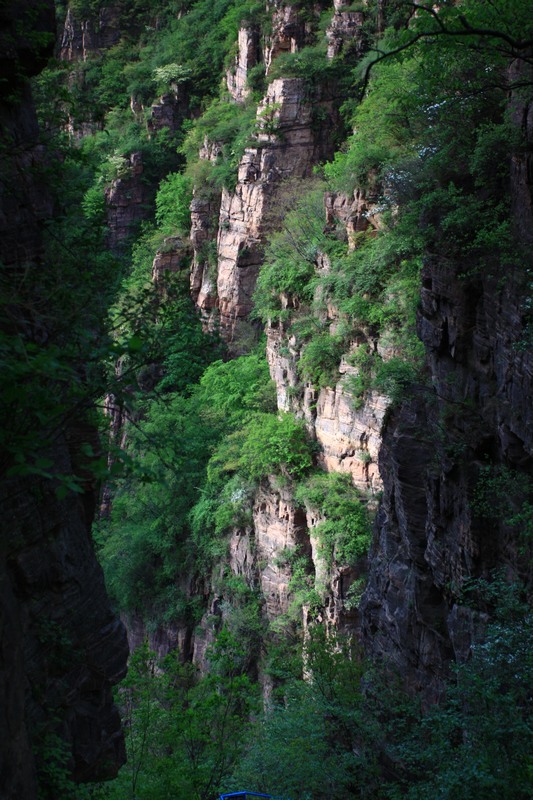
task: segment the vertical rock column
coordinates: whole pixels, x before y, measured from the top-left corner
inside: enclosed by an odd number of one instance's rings
[[[289,604],[289,583],[291,576],[291,570],[284,559],[288,553],[298,548],[301,554],[310,553],[310,546],[306,522],[305,512],[296,507],[290,490],[276,487],[274,482],[271,478],[261,486],[255,498],[253,513],[257,565],[260,584],[265,601],[266,617],[271,621],[288,612]]]
[[[221,332],[227,340],[238,348],[239,330],[253,309],[252,298],[260,265],[262,261],[266,234],[273,228],[273,217],[285,190],[284,181],[309,177],[314,165],[332,154],[331,135],[337,121],[337,114],[332,101],[325,90],[311,98],[303,78],[281,78],[271,82],[266,96],[258,109],[258,123],[257,146],[246,150],[239,167],[237,187],[233,193],[224,190],[222,197],[218,241],[218,264],[217,287]],[[324,119],[321,131],[317,130],[312,123],[318,110]]]

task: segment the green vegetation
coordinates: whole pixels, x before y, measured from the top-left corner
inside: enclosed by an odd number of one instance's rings
[[[301,351],[298,366],[302,379],[318,387],[336,384],[340,379],[338,369],[342,355],[357,346],[348,359],[361,368],[358,377],[345,379],[344,384],[354,397],[354,404],[372,387],[386,393],[393,402],[399,399],[407,384],[420,381],[421,347],[415,332],[416,313],[422,246],[422,238],[414,226],[416,217],[411,213],[398,220],[391,215],[383,215],[379,232],[357,233],[351,245],[341,240],[337,230],[324,229],[323,186],[319,186],[295,201],[296,206],[283,218],[282,231],[272,236],[259,277],[255,295],[256,311],[263,320],[281,321],[289,337],[293,336]],[[390,364],[381,360],[374,348],[377,336],[397,354]]]
[[[533,676],[531,616],[525,615],[518,588],[501,595],[494,621],[473,649],[471,659],[454,670],[441,703],[422,709],[420,702],[406,695],[394,673],[367,665],[354,645],[342,637],[326,636],[321,626],[311,626],[305,648],[306,678],[284,672],[284,687],[261,712],[257,707],[255,686],[243,674],[242,649],[229,631],[223,628],[209,654],[210,674],[198,680],[190,669],[168,659],[163,672],[156,669],[153,657],[144,647],[136,653],[119,699],[126,711],[129,763],[117,780],[100,789],[102,799],[124,798],[211,797],[221,791],[238,790],[245,786],[287,798],[364,798],[429,800],[438,794],[443,798],[525,800],[529,797],[531,761],[530,753],[531,721],[528,692]],[[482,594],[496,587],[497,582],[469,587]],[[382,772],[381,761],[388,763],[386,774]]]
[[[370,543],[371,533],[371,518],[361,493],[353,486],[350,475],[318,473],[314,475],[298,487],[296,498],[318,514],[323,520],[312,530],[320,542],[322,550],[329,562],[333,560],[338,564],[355,565],[366,557]]]
[[[0,393],[2,468],[7,476],[51,479],[59,497],[84,490],[84,481],[105,480],[112,500],[109,516],[99,522],[93,535],[115,608],[143,619],[148,631],[175,624],[209,638],[204,675],[172,656],[160,665],[145,645],[133,654],[128,677],[116,697],[125,719],[129,762],[115,782],[79,791],[68,781],[67,756],[52,726],[36,732],[45,797],[147,800],[211,800],[220,791],[245,786],[298,800],[400,800],[527,800],[531,777],[531,619],[519,596],[505,581],[467,583],[457,601],[473,610],[473,625],[482,631],[467,663],[454,666],[440,703],[422,709],[385,666],[368,665],[352,644],[310,622],[326,616],[313,562],[302,546],[284,550],[274,567],[288,567],[288,614],[268,625],[259,588],[227,567],[230,533],[237,527],[252,543],[252,514],[258,486],[274,482],[319,520],[313,531],[327,566],[362,570],[372,534],[369,504],[347,476],[316,471],[316,446],[298,416],[279,412],[262,348],[230,361],[215,333],[206,333],[189,299],[187,238],[191,197],[232,189],[243,150],[262,132],[276,136],[276,107],[256,115],[266,76],[260,63],[249,77],[250,98],[237,105],[218,84],[221,71],[232,67],[236,34],[242,21],[268,31],[264,2],[254,0],[137,0],[120,5],[121,39],[112,47],[70,66],[54,63],[34,82],[42,124],[60,162],[44,169],[46,182],[53,179],[59,218],[45,228],[45,260],[14,285],[3,267],[0,298],[9,324],[1,330],[0,353],[5,380]],[[525,2],[440,4],[439,11],[421,5],[413,18],[402,3],[387,3],[390,28],[362,66],[352,70],[353,54],[328,62],[322,34],[331,16],[330,3],[294,1],[304,14],[310,45],[278,57],[268,75],[302,77],[309,100],[324,82],[345,102],[343,114],[352,133],[341,152],[314,179],[287,187],[269,221],[273,229],[255,293],[256,316],[277,326],[297,358],[297,379],[318,389],[339,384],[341,359],[356,372],[341,379],[357,408],[374,389],[398,404],[424,381],[423,351],[415,331],[423,261],[436,258],[460,270],[464,287],[472,289],[483,273],[504,284],[508,270],[527,272],[510,228],[509,160],[526,149],[508,110],[509,90],[531,93],[530,78],[508,83],[509,57],[530,66],[521,30],[532,30]],[[470,494],[470,512],[488,531],[503,530],[525,550],[531,540],[531,487],[525,471],[486,464]],[[140,153],[156,221],[144,223],[119,256],[111,256],[105,246],[105,189],[113,179],[128,179],[133,151]],[[94,410],[110,393],[126,417],[127,443],[111,467],[93,442],[83,441],[74,457],[76,476],[59,470],[47,453],[74,413],[86,423],[99,424]],[[345,221],[324,214],[324,191],[352,194],[358,188],[366,193],[356,232],[347,237]],[[147,110],[160,94],[173,96],[182,119],[173,130],[151,131]],[[154,287],[150,276],[153,256],[170,237],[183,266]],[[72,0],[72,10],[95,19],[108,0]],[[259,708],[258,670],[274,685],[267,708]],[[354,610],[363,589],[361,576],[349,591],[345,608]],[[67,141],[66,124],[87,131],[78,143]],[[304,654],[300,654],[302,608],[309,612]],[[198,151],[205,142],[214,158],[199,160]],[[19,307],[35,330],[12,317]],[[356,101],[353,86],[365,85],[365,97]],[[312,123],[318,130],[324,120],[319,106]],[[371,46],[373,33],[368,22],[364,34]]]
[[[185,140],[182,150],[188,160],[187,173],[193,180],[198,191],[206,193],[224,187],[232,190],[236,183],[238,166],[245,149],[252,141],[252,137],[256,130],[256,122],[257,100],[252,97],[243,104],[237,104],[227,96],[222,95],[211,103],[205,112],[192,126]],[[204,143],[216,149],[216,157],[213,162],[199,159],[198,154]]]
[[[525,472],[510,469],[500,464],[488,464],[481,467],[470,505],[472,512],[483,520],[484,524],[504,525],[514,530],[522,540],[523,549],[533,541],[533,484],[529,475]]]
[[[156,197],[156,220],[162,233],[169,235],[179,235],[187,238],[190,230],[190,205],[192,198],[192,185],[190,180],[185,176],[179,173],[173,173],[168,175],[159,185]]]
[[[127,728],[128,764],[115,782],[102,789],[102,798],[109,800],[132,798],[151,800],[170,798],[193,798],[197,800],[210,800],[234,769],[248,733],[245,720],[257,706],[257,689],[237,666],[241,658],[240,642],[228,631],[224,629],[208,652],[210,675],[199,680],[190,665],[180,665],[175,658],[166,658],[163,673],[147,647],[140,648],[133,657],[120,699]]]
[[[226,363],[217,360],[204,371],[198,385],[187,384],[182,393],[170,392],[143,403],[141,413],[130,430],[128,450],[137,464],[136,471],[117,485],[111,518],[99,532],[100,554],[109,589],[121,609],[140,612],[153,620],[187,618],[189,607],[177,585],[177,576],[187,577],[199,569],[208,574],[214,559],[224,555],[227,542],[222,535],[246,513],[246,502],[250,501],[249,480],[263,476],[262,467],[276,469],[284,465],[284,458],[291,459],[291,445],[285,442],[279,454],[274,442],[269,460],[260,463],[261,452],[254,457],[253,446],[245,460],[236,444],[254,431],[257,418],[276,424],[277,418],[264,412],[272,405],[272,394],[265,390],[269,383],[267,366],[262,358],[254,354]],[[191,349],[185,340],[182,355],[186,361]],[[294,458],[297,466],[303,456],[296,454]],[[234,474],[233,483],[227,480]]]

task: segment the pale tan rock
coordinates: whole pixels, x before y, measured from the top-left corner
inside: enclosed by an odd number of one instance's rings
[[[294,339],[286,338],[282,327],[269,325],[267,329],[267,347],[266,351],[271,377],[276,385],[278,406],[281,410],[290,411],[305,419],[311,436],[317,440],[321,447],[319,461],[326,471],[349,473],[355,485],[376,494],[382,487],[377,461],[381,439],[381,428],[388,403],[387,398],[374,392],[368,394],[360,408],[355,399],[346,388],[344,377],[357,374],[357,368],[350,365],[344,356],[339,367],[341,378],[335,386],[318,389],[309,384],[303,385],[297,370],[299,352]],[[359,345],[353,345],[352,350],[356,350]]]
[[[306,26],[297,8],[292,5],[281,4],[274,11],[272,17],[272,32],[264,52],[264,58],[267,75],[271,67],[273,60],[283,52],[296,52],[305,44],[306,36]]]
[[[236,102],[242,102],[247,98],[250,92],[247,86],[248,71],[258,64],[260,56],[259,47],[259,33],[257,29],[252,27],[244,27],[239,30],[238,37],[238,52],[235,58],[233,67],[226,72],[227,89]]]
[[[152,282],[162,290],[165,288],[165,277],[189,268],[190,248],[181,237],[166,237],[163,243],[158,250],[154,258],[152,266]]]
[[[363,11],[358,11],[348,10],[351,4],[350,0],[334,0],[334,14],[331,22],[326,32],[328,43],[327,55],[329,59],[333,58],[339,55],[349,47],[354,53],[354,55],[360,56],[363,51],[363,42],[362,27],[364,22],[365,16]]]
[[[191,231],[190,236],[193,248],[193,257],[190,278],[191,297],[201,312],[207,327],[210,327],[217,304],[216,283],[216,245],[220,207],[220,195],[203,196],[196,193],[191,204]]]
[[[266,235],[272,226],[272,219],[285,188],[284,181],[295,178],[302,179],[311,175],[313,166],[331,151],[331,134],[336,118],[333,102],[327,95],[311,98],[306,95],[305,82],[298,77],[273,80],[257,113],[257,147],[246,150],[239,166],[238,180],[234,193],[223,191],[219,221],[217,290],[221,332],[230,344],[238,337],[239,322],[247,318],[254,307],[252,298],[262,257]],[[319,132],[312,124],[317,106],[322,108],[327,121]]]
[[[336,387],[320,389],[316,406],[315,431],[316,438],[322,447],[319,461],[328,472],[349,473],[355,485],[362,489],[370,490],[373,494],[381,490],[382,484],[377,464],[377,459],[381,440],[380,433],[385,412],[388,404],[386,398],[373,392],[367,397],[363,406],[359,409],[355,408],[353,399],[340,382]]]
[[[284,551],[290,551],[299,546],[302,553],[309,549],[309,540],[307,535],[305,513],[296,507],[289,488],[277,488],[271,478],[261,486],[255,498],[253,514],[256,548],[256,554],[260,585],[265,599],[265,614],[270,621],[287,612],[289,605],[289,583],[292,572],[283,557]]]

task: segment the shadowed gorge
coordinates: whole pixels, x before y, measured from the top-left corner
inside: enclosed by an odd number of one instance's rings
[[[434,800],[527,800],[531,786],[531,579],[533,518],[532,189],[533,25],[526,0],[450,0],[434,5],[378,0],[70,0],[28,2],[2,8],[0,217],[2,470],[0,796],[15,800],[216,800],[221,793],[251,790],[290,800]]]

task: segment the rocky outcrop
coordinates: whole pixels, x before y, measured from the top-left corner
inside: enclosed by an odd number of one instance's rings
[[[111,686],[124,676],[128,652],[125,631],[110,609],[101,570],[96,560],[89,533],[90,517],[87,510],[94,507],[94,491],[89,488],[84,496],[70,495],[59,502],[53,483],[35,480],[4,483],[2,499],[2,675],[4,749],[2,753],[2,796],[32,798],[37,796],[36,767],[42,767],[56,736],[72,752],[68,764],[74,779],[80,781],[113,777],[125,758],[119,715],[113,701]],[[73,470],[67,449],[65,445],[54,452],[56,470]]]
[[[356,566],[337,564],[334,558],[329,564],[315,529],[324,519],[314,509],[306,507],[306,521],[311,551],[311,557],[314,568],[314,588],[321,601],[321,609],[317,612],[304,606],[303,611],[304,631],[309,624],[318,623],[324,625],[327,631],[350,636],[357,636],[359,625],[359,615],[357,607],[359,596],[352,591],[364,583],[366,565],[363,560]]]
[[[364,640],[369,653],[395,664],[416,688],[436,697],[449,658],[466,659],[476,626],[476,615],[461,602],[461,588],[468,577],[488,577],[495,567],[504,568],[508,577],[528,580],[528,550],[518,528],[495,516],[480,518],[472,509],[472,496],[487,464],[494,474],[522,476],[527,481],[533,466],[533,426],[531,401],[533,365],[532,351],[520,346],[524,336],[523,312],[528,283],[521,262],[505,269],[505,280],[501,281],[501,265],[465,279],[463,265],[435,258],[427,260],[422,276],[422,303],[418,322],[419,334],[426,347],[432,385],[417,398],[406,402],[386,426],[380,457],[384,494],[376,539],[370,561],[370,578],[362,607]],[[512,482],[500,489],[512,499]],[[498,473],[502,467],[511,472]]]
[[[190,282],[192,298],[205,320],[209,320],[210,315],[216,307],[216,246],[220,208],[220,195],[210,194],[206,196],[196,193],[191,204],[191,240],[194,252]]]
[[[98,12],[96,18],[91,17],[85,20],[78,19],[72,9],[68,9],[64,23],[62,37],[59,46],[59,56],[61,60],[73,62],[87,60],[88,56],[97,54],[117,44],[120,40],[122,34],[121,27],[121,15],[119,5],[111,5],[102,7]]]
[[[264,59],[267,75],[275,58],[283,53],[294,53],[312,41],[314,27],[313,23],[304,17],[297,5],[285,3],[282,1],[273,3],[272,18],[272,31],[264,49]]]
[[[171,134],[177,132],[181,126],[188,113],[188,100],[182,89],[176,85],[176,91],[163,94],[158,101],[151,106],[150,117],[147,123],[148,130],[152,133],[156,133],[166,128]],[[132,111],[137,115],[137,108],[136,104],[132,99]],[[142,107],[139,111],[142,116]]]
[[[239,323],[245,320],[253,309],[252,298],[263,253],[266,233],[272,228],[272,217],[278,211],[288,180],[307,178],[315,164],[332,154],[332,136],[337,120],[335,104],[327,87],[311,94],[301,78],[284,78],[273,81],[257,113],[258,127],[257,146],[246,150],[239,167],[237,186],[233,193],[224,190],[222,197],[218,241],[218,261],[217,290],[221,332],[230,343],[238,342]],[[318,114],[324,121],[320,130],[313,124]]]
[[[193,653],[193,639],[191,626],[187,623],[179,624],[175,622],[154,626],[147,626],[145,620],[134,614],[122,615],[122,620],[127,630],[129,649],[133,652],[147,642],[149,650],[154,653],[158,661],[164,659],[170,652],[177,652],[183,662],[191,660]]]
[[[301,554],[309,553],[310,546],[307,531],[305,513],[295,505],[291,492],[283,487],[277,487],[271,478],[256,494],[253,512],[253,524],[260,585],[264,599],[266,616],[271,621],[287,613],[289,605],[289,583],[291,576],[291,570],[287,560],[288,555],[297,548]]]
[[[109,248],[116,253],[121,252],[134,232],[139,222],[146,217],[150,193],[143,176],[144,169],[141,153],[136,152],[123,157],[118,168],[118,175],[105,190],[105,194],[107,221],[107,240]]]
[[[351,57],[359,58],[364,51],[364,40],[362,27],[365,20],[364,12],[360,10],[356,11],[349,8],[353,4],[348,0],[334,0],[334,12],[331,23],[326,32],[328,43],[327,56],[331,59],[343,53],[346,57],[348,50]]]
[[[340,380],[333,386],[318,389],[309,384],[303,383],[298,373],[297,365],[300,354],[294,338],[286,335],[282,326],[270,324],[267,328],[267,358],[272,378],[276,385],[278,408],[284,411],[290,411],[305,419],[310,434],[320,445],[319,462],[327,472],[350,472],[355,485],[374,494],[381,490],[382,485],[377,464],[381,438],[381,428],[388,403],[387,398],[374,392],[365,398],[364,402],[359,402],[345,385],[345,377],[357,374],[357,368],[350,365],[346,357],[342,358],[339,367]]]
[[[360,407],[355,407],[354,397],[339,383],[336,387],[321,389],[316,402],[316,414],[314,424],[315,436],[321,447],[319,462],[326,471],[349,473],[355,485],[374,494],[381,490],[382,483],[377,464],[379,450],[381,443],[381,428],[388,403],[387,398],[376,393],[371,393]]]
[[[226,77],[227,88],[230,94],[236,102],[242,102],[250,95],[250,90],[247,85],[248,72],[259,63],[261,58],[260,43],[260,36],[258,28],[254,26],[248,26],[240,28],[238,36],[238,51],[232,67],[227,70]]]
[[[158,249],[152,264],[152,282],[160,292],[164,292],[166,279],[178,273],[188,270],[191,257],[191,249],[187,241],[185,241],[180,237],[166,237],[163,243]]]
[[[324,196],[326,229],[329,231],[339,233],[339,225],[342,238],[346,238],[350,249],[356,247],[356,234],[380,229],[380,215],[377,203],[377,197],[364,192],[357,187],[351,196],[343,193],[326,192]]]

